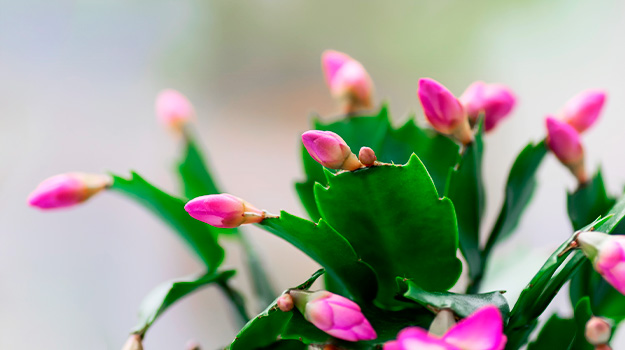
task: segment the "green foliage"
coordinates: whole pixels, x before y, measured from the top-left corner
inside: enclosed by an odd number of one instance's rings
[[[410,280],[397,279],[400,286],[401,292],[405,298],[412,300],[429,309],[434,310],[439,310],[445,308],[453,310],[456,315],[463,318],[468,316],[481,307],[488,305],[494,305],[498,307],[505,322],[507,321],[510,311],[507,301],[500,291],[478,294],[459,294],[447,292],[430,292],[423,289]]]
[[[528,345],[527,350],[544,350],[567,349],[570,345],[576,333],[576,325],[574,319],[562,318],[555,314],[553,314],[545,324],[538,335],[537,339]]]
[[[190,217],[184,209],[185,202],[181,199],[170,195],[150,184],[135,172],[131,172],[131,176],[128,180],[118,176],[113,176],[114,181],[111,189],[127,196],[145,207],[151,211],[173,228],[205,264],[209,273],[215,272],[223,260],[224,256],[224,250],[218,243],[216,238],[217,234],[211,227]]]
[[[221,281],[226,281],[235,274],[235,270],[228,270],[222,272],[210,273],[198,276],[193,276],[172,280],[164,283],[158,286],[147,295],[142,302],[139,312],[139,322],[132,332],[143,335],[157,318],[168,308],[174,303],[201,288],[213,283]]]
[[[199,196],[220,193],[206,165],[200,148],[196,145],[196,141],[192,138],[190,132],[186,130],[184,139],[185,143],[185,150],[183,159],[179,163],[178,170],[185,197],[191,199]]]
[[[315,190],[317,203],[323,218],[349,241],[359,256],[373,268],[377,275],[379,288],[378,301],[386,305],[392,304],[396,293],[395,277],[399,276],[411,279],[424,289],[436,291],[447,290],[455,284],[461,271],[461,262],[457,259],[458,235],[453,205],[449,199],[440,199],[427,171],[417,156],[413,156],[405,166],[378,166],[335,175],[327,171],[329,188],[317,183]]]

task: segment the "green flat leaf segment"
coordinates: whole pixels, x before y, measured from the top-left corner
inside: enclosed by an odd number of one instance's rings
[[[144,299],[141,305],[139,313],[139,322],[132,332],[143,335],[157,318],[168,308],[173,304],[179,300],[203,287],[215,282],[229,280],[235,273],[234,269],[216,273],[210,273],[198,276],[191,276],[166,282],[158,286],[149,293]]]
[[[220,193],[205,163],[204,158],[200,149],[188,131],[185,134],[185,151],[184,156],[178,166],[178,170],[183,188],[185,197],[191,199],[199,196]]]
[[[416,302],[425,307],[437,309],[449,308],[459,317],[464,318],[475,312],[479,308],[489,305],[494,305],[499,308],[505,323],[509,317],[510,309],[507,301],[500,291],[478,294],[459,294],[447,292],[429,292],[421,288],[412,281],[398,278],[397,282],[399,284],[404,297]]]
[[[315,184],[315,194],[320,212],[324,220],[348,240],[358,255],[373,268],[377,275],[379,286],[378,301],[387,306],[393,304],[397,286],[394,279],[399,276],[411,279],[425,290],[436,291],[447,290],[455,284],[461,271],[461,262],[457,259],[458,235],[453,205],[448,198],[440,199],[427,171],[417,156],[413,155],[405,166],[381,166],[334,174],[327,172],[329,187]]]
[[[223,260],[224,256],[224,250],[218,243],[216,237],[216,233],[211,229],[212,227],[190,217],[184,209],[185,202],[181,199],[170,195],[157,188],[149,183],[136,173],[131,172],[131,177],[128,179],[113,175],[114,182],[110,189],[127,196],[148,209],[173,228],[205,264],[209,272],[215,272]]]
[[[260,226],[290,243],[321,265],[334,280],[340,282],[342,288],[349,292],[348,297],[359,300],[370,300],[374,298],[377,288],[374,274],[370,267],[361,261],[348,241],[323,220],[317,224],[282,211],[279,218],[271,218],[263,220]]]
[[[567,195],[567,210],[574,230],[577,230],[603,215],[614,205],[615,199],[611,197],[607,194],[602,175],[600,169],[595,176],[587,183],[583,185],[574,192]]]

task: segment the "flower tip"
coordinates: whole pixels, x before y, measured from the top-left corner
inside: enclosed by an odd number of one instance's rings
[[[434,129],[441,133],[449,135],[453,135],[460,139],[461,142],[466,143],[472,139],[470,127],[468,121],[467,115],[460,101],[444,86],[438,82],[430,78],[421,78],[418,83],[419,87],[417,93],[418,97],[420,101],[426,118],[430,123]]]
[[[181,93],[172,89],[165,89],[157,95],[155,106],[157,116],[161,122],[173,128],[178,129],[184,124],[194,117],[194,108],[188,99]]]
[[[322,54],[321,60],[322,66],[327,84],[330,85],[330,84],[336,73],[344,64],[353,59],[348,55],[339,51],[331,50],[325,50]]]
[[[607,98],[607,94],[606,91],[598,89],[590,89],[581,92],[569,100],[563,108],[561,114],[563,119],[569,124],[574,127],[577,131],[581,133],[588,129],[595,124],[599,117]]]
[[[110,186],[112,182],[111,177],[107,175],[80,173],[66,173],[51,177],[42,181],[28,197],[27,200],[28,205],[44,210],[65,208],[77,205],[87,200],[97,193]]]
[[[265,217],[265,212],[261,211],[245,201],[235,196],[226,193],[220,194],[208,195],[195,198],[186,203],[184,208],[191,217],[215,227],[222,228],[235,228],[243,224],[258,223],[262,221]]]
[[[351,151],[345,141],[336,133],[328,131],[311,130],[302,134],[302,141],[306,149],[313,159],[325,167],[332,169],[354,170],[360,168],[362,165]]]

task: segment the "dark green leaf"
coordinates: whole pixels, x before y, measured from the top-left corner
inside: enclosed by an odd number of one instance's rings
[[[132,172],[129,180],[115,175],[113,176],[114,182],[111,189],[127,196],[133,199],[151,211],[174,229],[179,235],[195,252],[208,268],[209,273],[214,272],[224,259],[224,251],[217,241],[215,232],[207,225],[190,217],[184,209],[185,202],[181,199],[172,196],[153,186],[136,173]]]
[[[392,304],[397,290],[395,280],[397,276],[412,279],[424,289],[434,291],[446,290],[455,284],[462,269],[461,262],[457,259],[458,237],[454,207],[448,198],[440,199],[427,171],[417,156],[413,155],[405,166],[379,166],[335,174],[327,172],[329,188],[317,183],[315,187],[315,194],[322,217],[349,241],[359,256],[373,268],[377,275],[379,286],[378,300],[385,305]]]
[[[594,350],[594,346],[588,343],[585,338],[585,330],[586,324],[590,319],[593,315],[591,310],[589,298],[583,298],[576,304],[574,312],[575,324],[576,333],[572,344],[571,345],[570,350]]]
[[[454,205],[458,222],[459,241],[461,250],[466,259],[469,269],[469,278],[474,281],[482,272],[482,260],[480,248],[480,228],[485,206],[485,194],[482,176],[483,130],[482,123],[480,123],[473,143],[467,146],[457,166],[450,170],[445,196],[451,199]]]
[[[323,220],[317,224],[282,211],[279,218],[269,218],[262,221],[261,226],[274,234],[290,243],[324,267],[327,273],[350,294],[346,296],[360,300],[371,300],[375,295],[377,288],[373,272],[370,267],[361,261],[348,241]]]
[[[208,169],[201,151],[191,136],[189,132],[185,132],[185,153],[184,157],[178,166],[178,169],[186,198],[191,199],[199,196],[220,193]]]
[[[603,215],[614,205],[615,199],[611,197],[607,194],[601,172],[599,170],[596,175],[587,183],[583,185],[574,192],[567,195],[567,206],[569,217],[573,226],[574,230],[577,230]]]
[[[574,320],[561,318],[555,314],[550,317],[541,330],[536,340],[529,344],[527,350],[545,350],[568,349],[576,333],[576,325]]]
[[[197,276],[198,275],[173,280],[164,283],[158,286],[149,293],[144,299],[140,307],[139,316],[139,321],[132,333],[144,334],[152,324],[166,309],[179,300],[199,289],[220,280],[225,281],[232,277],[236,273],[232,269],[217,273],[213,273]]]
[[[507,301],[500,291],[478,294],[459,294],[447,292],[429,292],[421,288],[413,282],[408,280],[397,279],[404,297],[414,301],[425,307],[431,307],[435,309],[449,308],[453,310],[455,314],[463,318],[467,317],[481,307],[488,305],[494,305],[499,308],[505,323],[509,317],[510,309]]]

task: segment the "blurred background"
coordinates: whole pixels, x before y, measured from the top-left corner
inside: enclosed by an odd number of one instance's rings
[[[508,169],[516,155],[529,140],[538,140],[545,134],[543,116],[556,112],[567,99],[585,88],[605,88],[610,94],[600,124],[584,136],[589,169],[593,172],[601,165],[611,192],[620,193],[625,182],[622,142],[625,68],[625,3],[621,1],[561,0],[475,1],[453,0],[425,1],[202,1],[198,0],[102,1],[0,0],[0,349],[120,349],[136,319],[136,311],[142,298],[160,282],[200,271],[201,267],[171,231],[145,210],[115,194],[106,193],[78,208],[46,214],[26,207],[25,197],[43,178],[69,171],[128,173],[131,168],[170,192],[178,190],[173,168],[180,149],[179,141],[158,124],[154,115],[154,98],[159,90],[172,87],[187,95],[198,111],[197,128],[219,181],[228,191],[270,211],[287,210],[304,216],[292,184],[302,177],[298,137],[308,126],[312,111],[328,118],[338,110],[324,84],[320,67],[320,52],[329,48],[346,52],[363,63],[376,83],[378,101],[388,100],[395,123],[403,122],[411,111],[423,120],[415,91],[419,77],[433,77],[459,95],[474,79],[507,84],[517,93],[520,103],[512,116],[487,137],[485,171],[489,192],[488,219],[492,222],[502,200],[502,190]],[[515,236],[498,249],[484,289],[507,289],[513,301],[547,255],[572,232],[566,216],[565,192],[574,190],[574,178],[550,156],[539,171],[539,189]],[[183,349],[188,339],[197,339],[206,350],[226,345],[236,333],[224,297],[210,287],[177,304],[152,326],[144,343],[148,350]],[[298,250],[254,227],[249,232],[280,290],[300,283],[318,267]],[[236,245],[228,242],[227,265],[241,267],[241,255]],[[552,309],[569,314],[565,290]],[[243,270],[234,283],[248,294],[247,272]],[[617,335],[615,349],[625,345],[625,337]]]

